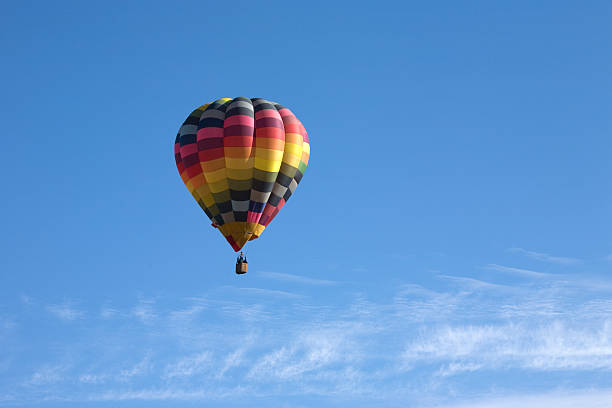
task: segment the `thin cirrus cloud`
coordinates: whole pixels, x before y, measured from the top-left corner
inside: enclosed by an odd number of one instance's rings
[[[138,304],[130,310],[130,314],[138,319],[144,323],[149,323],[153,321],[157,316],[157,315],[154,309],[155,301],[147,299],[139,299]]]
[[[582,390],[579,389],[568,392],[543,393],[539,394],[498,397],[486,399],[474,400],[466,403],[438,406],[438,408],[514,408],[518,407],[525,408],[544,408],[548,407],[561,408],[608,408],[612,406],[612,390],[608,389]]]
[[[522,254],[530,258],[545,262],[563,265],[572,265],[577,264],[583,261],[577,258],[555,256],[545,253],[538,252],[532,251],[517,247],[512,247],[506,251],[516,253]]]
[[[267,296],[278,297],[297,298],[301,298],[304,296],[290,292],[277,290],[264,289],[262,288],[244,287],[242,288],[238,288],[239,291],[256,295]]]
[[[489,264],[485,266],[484,265],[484,269],[516,275],[519,275],[527,277],[536,278],[544,278],[558,276],[558,275],[519,268],[511,267],[504,266],[496,264]]]
[[[44,386],[50,384],[54,384],[63,381],[68,370],[68,366],[61,364],[56,365],[45,365],[36,370],[25,383],[26,385],[31,386]]]
[[[206,352],[201,352],[194,355],[185,357],[175,363],[169,364],[166,368],[165,377],[170,379],[178,377],[190,377],[203,371],[210,367],[210,363],[212,359],[210,352],[204,351]]]
[[[435,361],[441,362],[441,369],[449,371],[453,374],[463,371],[513,369],[536,371],[575,370],[597,370],[612,371],[612,321],[604,321],[603,324],[586,327],[576,328],[567,323],[554,322],[543,325],[532,325],[528,323],[487,325],[447,326],[434,329],[408,344],[403,355],[406,366],[413,367],[417,364],[430,364]]]
[[[335,281],[318,279],[293,274],[274,272],[259,272],[258,275],[265,278],[278,280],[296,283],[302,284],[313,285],[335,285],[339,283]]]
[[[248,351],[252,344],[252,337],[247,336],[244,340],[242,345],[235,350],[229,353],[224,357],[224,361],[221,369],[216,372],[215,378],[219,379],[223,378],[228,371],[234,368],[241,366],[245,361],[245,355]]]
[[[326,329],[304,333],[286,346],[282,346],[262,356],[255,361],[248,373],[247,378],[256,379],[260,378],[280,380],[302,379],[304,374],[314,372],[323,369],[327,366],[348,361],[356,358],[359,354],[355,353],[344,330]]]
[[[122,369],[119,374],[119,377],[123,380],[130,378],[144,375],[150,372],[152,367],[151,357],[148,352],[142,359],[131,367],[126,369]]]
[[[72,306],[68,303],[64,303],[60,304],[51,304],[46,307],[47,311],[53,315],[61,320],[68,321],[72,321],[83,318],[85,316],[85,312],[77,309]]]
[[[440,278],[454,282],[458,284],[462,284],[475,289],[495,289],[499,290],[512,288],[504,285],[492,283],[477,279],[473,278],[465,277],[453,276],[445,275],[439,274],[441,275],[436,275]]]
[[[355,398],[390,407],[411,405],[428,407],[450,403],[443,398],[430,402],[429,395],[448,395],[465,392],[464,385],[473,375],[482,379],[482,389],[492,389],[506,378],[508,372],[520,373],[525,378],[547,378],[552,374],[574,377],[573,387],[605,388],[612,366],[612,287],[605,284],[586,286],[565,276],[491,264],[486,268],[508,275],[523,284],[500,285],[469,276],[439,275],[447,284],[440,286],[407,282],[394,284],[383,296],[376,297],[365,287],[355,294],[356,285],[337,288],[338,302],[331,304],[316,297],[299,297],[257,288],[218,287],[198,297],[138,299],[130,306],[109,308],[109,302],[91,306],[92,310],[77,310],[68,303],[60,305],[77,312],[73,320],[50,321],[56,333],[66,332],[65,344],[45,353],[45,359],[28,357],[31,350],[9,349],[12,359],[0,387],[0,399],[36,404],[45,400],[96,401],[191,401],[220,404],[233,403],[240,398],[293,399],[316,395],[322,398]],[[28,319],[12,316],[18,326],[28,326]],[[23,305],[24,316],[38,309],[31,305]],[[495,405],[515,400],[494,399]],[[49,312],[49,307],[43,305],[39,310]]]

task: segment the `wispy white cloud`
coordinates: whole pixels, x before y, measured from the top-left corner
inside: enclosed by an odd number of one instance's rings
[[[247,387],[242,386],[226,387],[219,387],[212,389],[205,389],[201,386],[194,389],[171,386],[136,390],[131,391],[119,390],[109,390],[102,393],[97,393],[90,396],[85,400],[98,402],[109,401],[205,401],[216,400],[230,397],[235,398],[246,395],[251,396],[258,395],[253,392]]]
[[[249,322],[260,322],[269,321],[273,317],[272,313],[268,310],[264,304],[256,303],[247,304],[235,301],[228,301],[219,303],[218,309],[226,315],[238,320]]]
[[[103,319],[110,319],[120,314],[120,310],[110,307],[106,306],[101,309],[100,313],[100,317]]]
[[[224,358],[224,362],[222,366],[216,375],[216,378],[222,378],[227,372],[233,368],[238,367],[244,363],[244,356],[247,350],[248,350],[248,346],[244,345],[230,353]]]
[[[513,275],[519,277],[521,276],[538,280],[542,283],[546,282],[559,288],[564,287],[569,290],[576,290],[581,288],[588,291],[599,291],[603,292],[612,291],[612,281],[606,277],[600,277],[579,275],[561,274],[540,272],[531,270],[505,266],[494,264],[488,264],[482,269],[499,272],[509,275]]]
[[[82,374],[78,375],[78,381],[82,383],[89,384],[101,384],[107,381],[108,381],[109,377],[108,375],[100,374],[92,374],[84,373],[86,374]]]
[[[154,365],[149,352],[143,358],[131,364],[120,364],[119,370],[106,368],[106,371],[98,372],[86,371],[75,375],[73,372],[72,375],[79,383],[93,385],[119,383],[128,383],[139,377],[144,376],[152,372]]]
[[[450,362],[450,363],[441,367],[435,374],[444,377],[452,376],[457,374],[477,371],[483,368],[483,365],[478,363],[464,362]]]
[[[527,324],[448,326],[424,333],[417,339],[409,342],[403,355],[406,367],[413,367],[418,364],[430,364],[434,362],[445,364],[458,364],[469,367],[490,370],[513,368],[535,370],[601,370],[612,371],[612,321],[606,321],[597,326],[576,328],[570,327],[565,323],[555,322],[544,325],[531,326]]]
[[[464,301],[464,298],[469,295],[469,292],[441,292],[430,290],[419,285],[409,284],[400,286],[392,299],[392,304],[388,306],[389,310],[385,311],[399,320],[395,321],[405,321],[415,323],[421,323],[445,320],[456,314]]]
[[[288,345],[284,345],[258,359],[248,373],[247,378],[256,379],[267,379],[287,380],[297,378],[305,373],[317,370],[338,362],[356,358],[355,354],[348,353],[347,347],[346,336],[342,331],[330,329],[313,332],[307,332]]]
[[[191,356],[185,357],[174,363],[168,365],[165,370],[165,378],[185,377],[189,377],[199,373],[211,367],[212,363],[212,357],[210,352],[206,351]]]
[[[67,321],[72,321],[83,318],[86,312],[76,309],[70,303],[66,302],[61,304],[55,304],[47,305],[46,309],[50,313],[56,317],[62,320]]]
[[[138,319],[144,323],[149,323],[154,320],[157,316],[154,309],[155,301],[148,299],[140,299],[137,305],[131,309],[130,314]]]
[[[245,287],[237,289],[241,291],[258,295],[276,297],[300,298],[305,296],[297,294],[290,292],[277,290],[273,290],[260,288],[254,288]]]
[[[151,371],[153,365],[152,365],[150,353],[146,353],[148,354],[138,362],[132,366],[128,368],[122,369],[119,374],[119,379],[124,380],[145,375]]]
[[[584,390],[563,391],[559,391],[552,393],[548,393],[499,397],[491,397],[487,399],[474,400],[457,404],[447,405],[436,405],[437,408],[514,408],[518,407],[525,408],[546,408],[550,407],[559,408],[607,408],[612,407],[612,390],[606,389],[582,389]]]
[[[248,364],[249,362],[246,356],[247,352],[249,352],[257,341],[257,335],[250,333],[245,336],[239,338],[237,348],[227,352],[227,354],[221,358],[220,366],[215,375],[215,379],[222,379],[230,370]]]
[[[555,256],[545,253],[538,252],[526,250],[522,248],[515,247],[507,249],[510,252],[519,253],[536,260],[552,263],[563,265],[568,265],[577,264],[583,261],[577,258],[567,257],[563,257]]]
[[[266,278],[297,283],[301,284],[316,285],[335,285],[339,282],[329,280],[325,280],[312,278],[299,275],[285,273],[271,272],[259,272],[258,275]]]
[[[503,285],[488,282],[477,279],[466,277],[455,276],[445,275],[436,275],[441,278],[452,281],[458,284],[467,286],[473,289],[497,289],[495,290],[509,289],[510,287]]]
[[[191,305],[184,309],[173,311],[170,314],[172,320],[190,320],[196,318],[200,313],[206,309],[206,306],[202,304],[197,303]]]
[[[26,382],[26,385],[35,386],[45,385],[57,383],[64,380],[68,367],[64,365],[46,365],[36,370]]]
[[[237,395],[270,397],[293,396],[328,396],[377,400],[383,406],[404,406],[426,394],[461,392],[465,378],[486,373],[492,384],[509,370],[534,376],[565,373],[569,376],[612,373],[612,287],[602,286],[591,287],[570,276],[551,274],[491,264],[487,270],[509,274],[517,284],[508,286],[490,282],[499,276],[490,272],[485,280],[469,276],[437,275],[445,282],[435,281],[433,287],[411,283],[395,284],[377,298],[366,288],[354,294],[355,286],[337,288],[340,301],[322,303],[315,297],[302,297],[289,292],[258,288],[219,287],[209,290],[207,295],[176,299],[139,300],[136,305],[124,309],[106,306],[94,308],[101,314],[87,313],[79,323],[79,336],[65,345],[65,349],[50,355],[48,365],[22,377],[9,379],[10,388],[0,385],[0,393],[9,389],[23,401],[30,394],[37,401],[68,396],[76,401],[168,400],[210,402],[225,398],[232,403]],[[60,326],[71,331],[75,325]],[[151,324],[134,325],[135,320]],[[106,392],[98,393],[102,383]]]
[[[534,278],[542,278],[558,276],[558,275],[530,270],[504,266],[499,265],[495,264],[488,264],[483,268],[490,270],[511,274],[524,276]]]

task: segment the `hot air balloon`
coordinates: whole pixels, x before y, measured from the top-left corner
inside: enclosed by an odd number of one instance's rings
[[[304,127],[290,110],[276,103],[259,98],[238,97],[233,99],[223,98],[199,107],[190,114],[180,128],[175,140],[174,152],[177,168],[186,187],[211,221],[214,228],[218,229],[236,252],[240,251],[248,241],[258,238],[283,207],[295,190],[302,178],[309,160],[310,148],[308,136]],[[246,273],[246,260],[241,253],[236,265],[236,273]]]

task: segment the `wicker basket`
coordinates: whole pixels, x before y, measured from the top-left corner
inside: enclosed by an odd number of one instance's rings
[[[247,265],[249,265],[245,262],[240,262],[236,263],[236,274],[243,274],[247,273]]]

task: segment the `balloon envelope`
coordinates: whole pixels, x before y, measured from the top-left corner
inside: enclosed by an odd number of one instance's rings
[[[234,99],[223,98],[201,106],[193,111],[182,125],[176,137],[174,150],[177,167],[183,181],[194,198],[212,222],[213,226],[219,229],[235,251],[239,251],[247,241],[258,238],[282,208],[294,191],[302,178],[309,160],[310,148],[308,136],[303,126],[290,110],[276,103],[258,98],[239,97]]]

